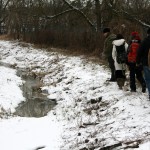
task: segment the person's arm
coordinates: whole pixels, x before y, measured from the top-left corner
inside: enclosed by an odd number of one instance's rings
[[[105,41],[105,43],[104,47],[105,45],[104,49],[104,53],[107,57],[112,56],[112,54],[113,44],[112,44],[116,37],[117,36],[113,34],[109,36],[108,36]]]
[[[116,48],[114,44],[113,46],[112,53],[112,57],[115,62],[116,52]]]
[[[128,45],[127,52],[127,56],[131,50],[131,48],[132,40],[131,40],[127,43],[129,43]]]
[[[106,49],[106,39],[104,42],[103,50],[101,54],[101,57],[104,61],[106,58],[106,53],[105,55],[106,51],[105,53]]]
[[[128,51],[128,45],[125,41],[125,48],[127,54]]]
[[[142,60],[144,50],[145,48],[145,41],[143,41],[140,45],[138,50],[137,53],[136,62],[138,65],[142,62],[141,58]]]
[[[106,55],[107,55],[108,43],[108,38],[106,38],[104,43],[103,54]]]

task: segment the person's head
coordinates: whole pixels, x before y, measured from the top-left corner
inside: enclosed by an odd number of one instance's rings
[[[131,32],[131,39],[135,39],[135,38],[138,34],[138,32],[134,31],[135,32]]]
[[[123,35],[121,34],[117,34],[116,37],[117,40],[122,39],[124,39]]]
[[[150,27],[147,31],[147,35],[150,35]]]
[[[136,40],[140,41],[141,39],[138,32],[134,31],[135,32],[131,32],[131,40]]]
[[[105,37],[107,37],[110,32],[110,28],[106,27],[108,28],[104,28],[103,31],[104,38]]]

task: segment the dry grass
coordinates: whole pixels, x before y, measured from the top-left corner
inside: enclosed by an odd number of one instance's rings
[[[0,35],[0,40],[12,40],[12,37],[10,35],[6,34],[2,35]]]
[[[72,49],[74,50],[59,48],[54,48],[53,46],[53,48],[47,45],[43,45],[35,44],[33,45],[35,49],[36,48],[42,49],[48,52],[56,52],[63,55],[68,56],[82,56],[82,58],[85,58],[88,62],[92,62],[94,64],[98,64],[102,65],[107,66],[107,61],[102,59],[101,56],[101,51],[98,49],[97,49],[94,51],[90,53],[89,54],[86,50],[80,49]]]
[[[49,52],[57,52],[63,54],[61,55],[72,56],[82,56],[86,58],[84,59],[88,59],[88,60],[93,62],[94,63],[106,64],[107,63],[103,60],[102,60],[100,56],[102,49],[100,49],[98,48],[92,51],[88,51],[87,49],[79,48],[64,48],[58,47],[54,48],[53,46],[53,49],[50,45],[44,44],[34,44],[31,46],[35,47],[33,48],[44,49]],[[11,35],[5,34],[6,35],[1,35],[0,38],[0,40],[13,40],[13,37]],[[20,42],[20,45],[24,47],[28,46],[29,45],[25,42]],[[103,47],[102,45],[99,47]]]

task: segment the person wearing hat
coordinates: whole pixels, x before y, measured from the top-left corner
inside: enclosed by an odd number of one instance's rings
[[[142,42],[138,50],[136,62],[138,67],[141,63],[143,66],[144,74],[146,85],[148,89],[149,97],[149,101],[150,99],[150,66],[148,64],[150,52],[150,27],[147,31],[147,36]]]
[[[141,39],[138,32],[131,32],[131,42],[130,40],[129,44],[130,42],[129,47],[127,54],[127,58],[128,58],[127,64],[129,68],[130,82],[130,86],[131,92],[136,92],[136,79],[134,78],[138,78],[137,79],[141,85],[142,89],[142,92],[145,93],[146,89],[146,85],[145,81],[143,77],[142,71],[142,67],[140,66],[136,66],[136,62],[137,52],[141,42]]]
[[[116,35],[110,32],[110,28],[104,28],[103,30],[103,34],[105,38],[104,47],[104,49],[102,54],[103,58],[107,59],[111,72],[111,78],[107,81],[114,82],[116,81],[115,72],[114,59],[113,61],[112,54],[113,44],[112,44],[115,39],[116,39]]]

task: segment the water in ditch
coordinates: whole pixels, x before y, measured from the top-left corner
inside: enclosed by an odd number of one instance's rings
[[[40,89],[40,87],[42,84],[41,80],[37,77],[39,76],[35,76],[35,74],[30,74],[27,70],[23,69],[17,69],[17,75],[21,77],[25,82],[24,83],[20,88],[22,89],[23,93],[23,95],[26,99],[26,101],[20,103],[16,109],[16,112],[13,114],[23,117],[42,117],[44,116],[56,106],[56,102],[57,101],[48,99],[46,94],[42,93],[42,92]],[[8,64],[2,63],[0,63],[1,66],[3,66],[7,67],[12,68],[12,66]]]

